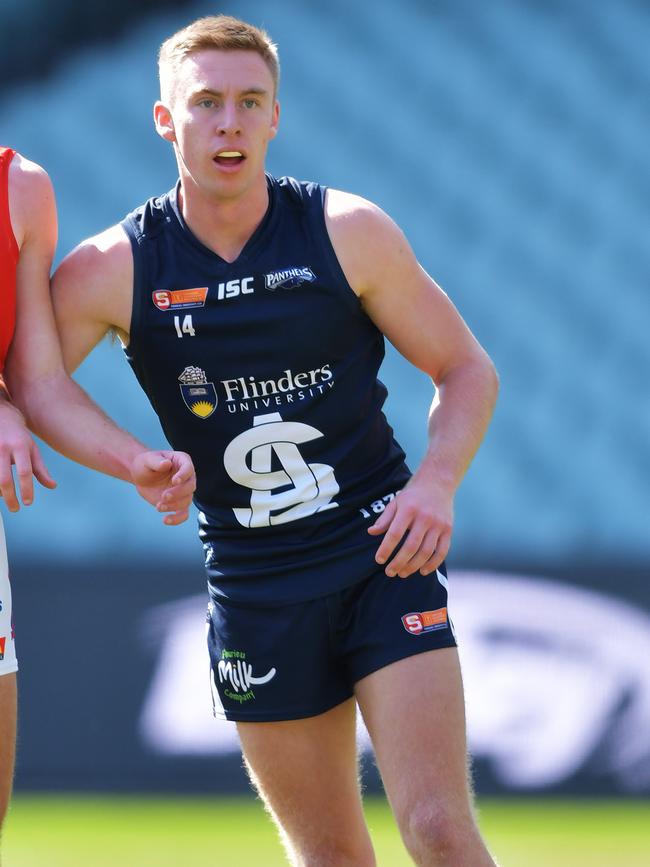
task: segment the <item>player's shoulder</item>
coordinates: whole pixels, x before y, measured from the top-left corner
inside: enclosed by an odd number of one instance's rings
[[[374,262],[379,266],[394,249],[396,245],[402,245],[405,241],[404,235],[399,227],[383,209],[373,202],[358,195],[334,189],[328,189],[325,201],[325,220],[337,255],[357,259],[362,259],[365,263]]]
[[[15,237],[21,252],[28,243],[30,247],[45,246],[51,255],[56,243],[56,208],[53,188],[48,173],[37,163],[16,152],[13,157],[9,166],[9,179],[8,190],[11,221]]]
[[[84,240],[63,259],[58,270],[60,277],[64,276],[67,282],[77,282],[91,287],[115,286],[116,282],[131,282],[133,267],[131,245],[122,225],[116,224]]]
[[[326,193],[325,204],[327,213],[334,218],[340,216],[352,216],[376,213],[381,210],[371,201],[357,194],[352,193],[334,188],[328,187]]]
[[[37,199],[52,194],[52,183],[46,170],[37,163],[16,152],[9,167],[10,190],[17,193],[22,201],[26,199]]]
[[[391,233],[398,229],[393,220],[375,203],[359,195],[328,187],[325,199],[325,214],[328,226],[335,228],[339,227],[355,235]]]
[[[10,165],[10,170],[11,174],[17,177],[25,178],[28,183],[30,181],[37,184],[44,182],[49,179],[48,173],[41,165],[34,161],[29,159],[16,150]]]

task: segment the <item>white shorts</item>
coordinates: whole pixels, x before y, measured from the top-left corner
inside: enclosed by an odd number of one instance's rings
[[[18,666],[15,649],[12,621],[12,606],[11,589],[9,579],[7,554],[2,520],[0,515],[0,675],[9,674],[18,670]]]

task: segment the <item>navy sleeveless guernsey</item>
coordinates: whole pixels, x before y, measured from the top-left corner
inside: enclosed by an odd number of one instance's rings
[[[403,454],[382,411],[386,389],[376,376],[384,354],[383,336],[362,309],[337,260],[326,229],[321,185],[268,176],[269,204],[266,215],[234,263],[228,263],[204,245],[190,232],[179,210],[177,188],[130,213],[122,224],[131,242],[134,259],[134,298],[127,358],[152,405],[173,448],[191,454],[199,481],[195,496],[211,594],[246,603],[284,604],[327,595],[368,577],[378,567],[373,559],[380,541],[366,532],[389,500],[410,478]]]

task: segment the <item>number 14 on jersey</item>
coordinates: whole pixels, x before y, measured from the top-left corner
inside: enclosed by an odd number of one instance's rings
[[[184,335],[195,336],[195,330],[194,328],[191,314],[186,314],[183,318],[181,325],[181,318],[178,314],[174,316],[174,323],[177,335],[178,338],[182,338]]]

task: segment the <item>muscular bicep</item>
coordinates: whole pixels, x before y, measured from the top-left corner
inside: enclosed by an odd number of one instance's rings
[[[402,355],[433,378],[434,382],[440,382],[448,371],[469,358],[483,354],[481,347],[446,294],[419,264],[407,240],[397,225],[376,206],[357,198],[330,191],[327,206],[328,228],[336,254],[350,284],[359,297],[364,310]]]
[[[109,330],[113,329],[122,335],[128,335],[130,321],[133,274],[132,256],[129,242],[120,227],[114,227],[77,247],[61,263],[52,280],[52,300],[64,363],[68,372],[74,371]]]
[[[91,300],[83,289],[86,284],[83,274],[89,262],[81,263],[75,256],[76,250],[59,266],[52,279],[52,300],[65,368],[70,373],[74,371],[108,331],[109,325],[97,313]],[[81,257],[91,259],[81,254]]]
[[[365,311],[401,354],[419,368],[429,374],[435,382],[440,382],[448,371],[474,355],[481,354],[482,350],[448,296],[419,264],[412,253],[407,257],[398,257],[403,267],[394,268],[394,262],[387,262],[384,271],[363,294],[361,300]]]

